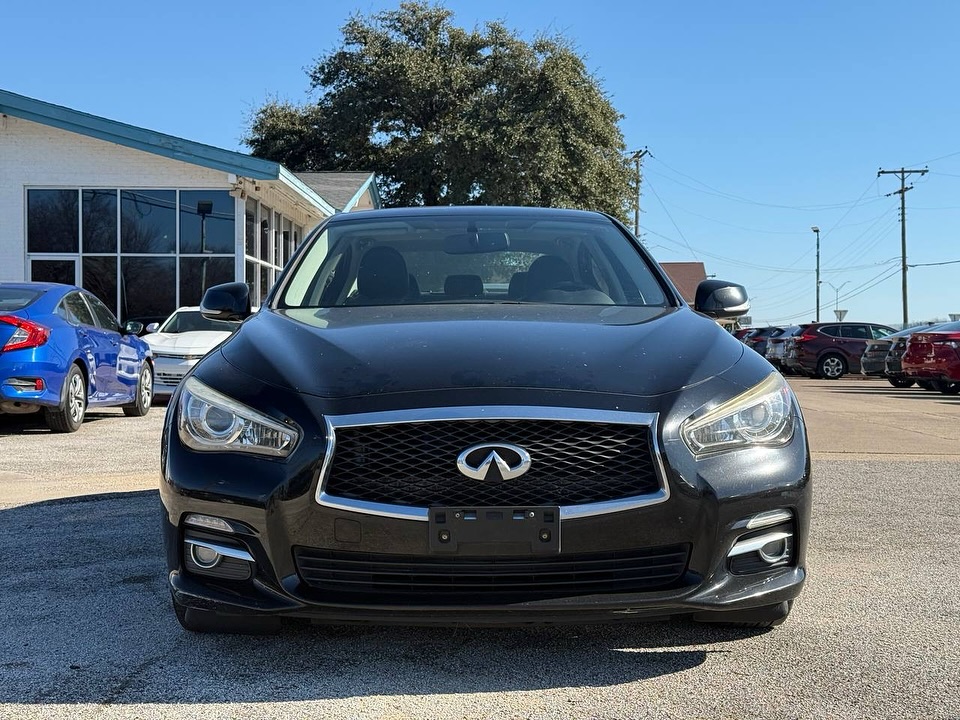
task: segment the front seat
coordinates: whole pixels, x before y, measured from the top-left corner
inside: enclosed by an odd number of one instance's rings
[[[545,255],[535,259],[528,269],[525,281],[525,294],[526,298],[532,298],[546,291],[557,288],[560,284],[573,282],[574,278],[572,270],[568,263],[561,257],[552,255]]]
[[[358,295],[353,299],[352,304],[373,304],[402,302],[407,298],[410,291],[410,278],[404,258],[395,248],[384,246],[372,248],[365,253],[360,263],[357,280]]]

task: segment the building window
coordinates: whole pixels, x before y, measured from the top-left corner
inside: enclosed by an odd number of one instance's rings
[[[126,320],[135,319],[150,322],[159,322],[172,312],[177,306],[176,259],[172,257],[121,257],[120,315]]]
[[[29,189],[27,193],[27,241],[28,252],[57,253],[75,253],[79,251],[79,194],[77,189],[69,190],[39,190]]]
[[[236,249],[235,214],[236,202],[226,190],[80,189],[27,189],[27,228],[30,276],[34,280],[79,284],[90,291],[124,322],[135,317],[161,321],[181,304],[198,304],[204,290],[211,285],[234,280]]]
[[[180,261],[179,286],[179,304],[194,306],[199,305],[204,292],[211,286],[234,281],[235,272],[235,263],[233,257],[182,257]]]
[[[33,259],[30,264],[30,280],[38,282],[53,282],[73,285],[77,283],[76,272],[76,261],[72,259],[63,260],[59,259],[41,260]]]
[[[87,253],[117,253],[118,226],[117,203],[117,190],[97,190],[87,189],[82,191],[82,233],[83,239],[82,252]]]
[[[283,238],[283,233],[281,229],[283,226],[283,220],[280,212],[274,212],[273,229],[273,250],[272,263],[278,267],[283,267],[286,261],[285,246]]]
[[[234,199],[225,191],[180,191],[180,254],[234,254],[235,250]]]
[[[172,254],[176,252],[176,192],[172,190],[121,190],[121,202],[120,225],[121,230],[120,241],[121,252],[127,254]]]
[[[285,264],[298,244],[302,231],[301,227],[293,224],[291,219],[250,198],[245,207],[245,279],[250,289],[252,305],[262,304]]]
[[[267,206],[261,204],[260,209],[260,250],[259,259],[265,262],[272,262],[270,257],[272,228],[271,224],[273,215],[272,209]]]
[[[118,276],[117,254],[112,255],[90,256],[83,256],[81,265],[82,275],[82,286],[104,302],[111,310],[117,305]]]
[[[247,199],[245,205],[245,255],[252,257],[256,257],[257,240],[258,236],[257,231],[257,201],[253,199]]]

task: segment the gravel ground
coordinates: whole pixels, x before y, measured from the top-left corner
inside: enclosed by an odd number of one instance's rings
[[[957,500],[960,459],[814,459],[815,506],[809,556],[810,580],[786,624],[771,631],[739,631],[684,622],[611,626],[466,629],[367,627],[302,628],[268,638],[193,635],[180,630],[168,601],[159,533],[159,497],[153,489],[34,502],[30,482],[71,489],[156,487],[157,431],[162,411],[139,420],[107,415],[72,436],[43,440],[43,430],[0,425],[0,604],[0,718],[686,718],[960,718],[960,512]],[[95,428],[118,427],[115,444],[90,452]]]

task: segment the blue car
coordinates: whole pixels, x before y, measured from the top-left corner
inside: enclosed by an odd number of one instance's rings
[[[130,322],[122,329],[113,314],[97,297],[80,287],[51,283],[28,282],[0,283],[0,414],[22,414],[43,411],[48,425],[55,432],[74,432],[80,428],[88,407],[121,406],[127,416],[144,416],[149,411],[153,395],[153,366],[149,346],[136,335],[142,330],[142,323]]]

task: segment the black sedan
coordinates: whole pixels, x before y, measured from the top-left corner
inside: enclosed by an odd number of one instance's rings
[[[259,311],[251,316],[247,286],[239,282],[208,289],[201,308],[211,318],[245,321],[237,332],[193,368],[170,400],[164,429],[161,491],[170,586],[177,618],[190,631],[272,631],[282,619],[415,624],[499,624],[624,621],[685,615],[704,621],[769,626],[783,622],[803,585],[811,498],[809,451],[799,404],[781,376],[711,319],[741,315],[748,307],[743,287],[714,279],[700,283],[695,310],[688,307],[660,267],[622,224],[604,214],[549,209],[444,207],[337,214],[314,231],[294,256]]]

